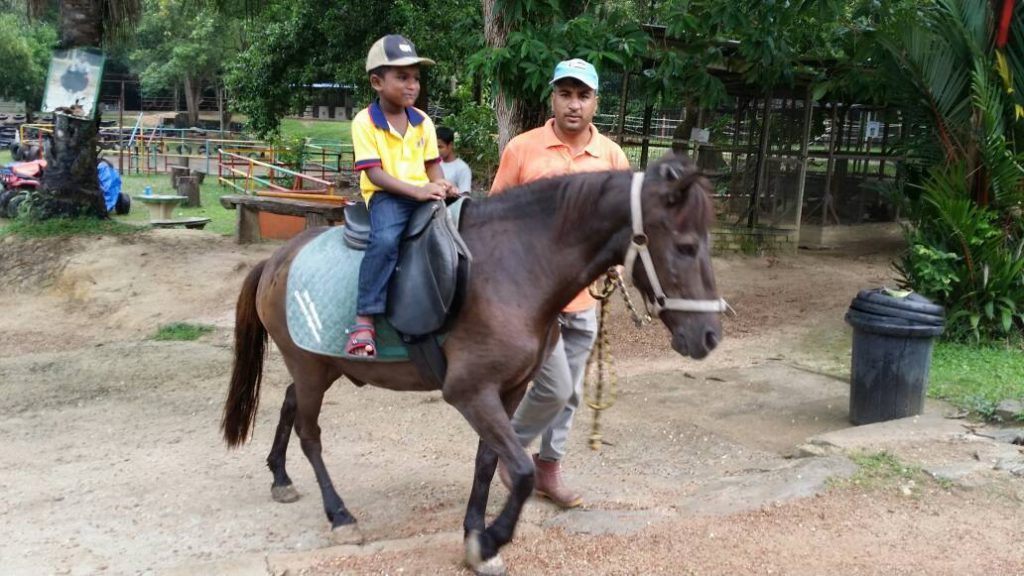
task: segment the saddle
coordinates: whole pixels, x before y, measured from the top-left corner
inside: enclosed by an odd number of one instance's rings
[[[461,238],[447,208],[442,201],[426,202],[414,212],[407,225],[400,244],[398,263],[389,285],[385,318],[396,331],[408,349],[410,359],[417,367],[424,379],[438,386],[443,382],[446,371],[446,360],[437,338],[457,314],[467,287],[470,272],[471,254]],[[362,251],[368,246],[370,234],[369,214],[365,203],[357,203],[345,207],[344,241],[350,249]]]

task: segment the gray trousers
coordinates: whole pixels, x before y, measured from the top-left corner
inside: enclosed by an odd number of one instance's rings
[[[596,307],[585,311],[559,314],[560,336],[552,352],[543,364],[513,417],[512,424],[522,447],[527,447],[537,436],[541,436],[540,458],[558,461],[564,456],[574,414],[581,402],[587,361],[596,338],[597,326]]]

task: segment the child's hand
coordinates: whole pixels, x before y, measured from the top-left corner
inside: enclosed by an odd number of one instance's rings
[[[421,201],[443,200],[446,196],[447,192],[447,188],[443,185],[444,181],[432,182],[426,184],[418,189],[417,199]]]
[[[442,180],[438,182],[446,185],[446,194],[448,198],[454,198],[460,196],[460,192],[457,186],[453,183],[447,180]]]

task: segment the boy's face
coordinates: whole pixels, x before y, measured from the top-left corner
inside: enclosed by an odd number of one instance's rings
[[[442,140],[438,139],[438,142],[437,142],[439,154],[442,159],[448,160],[453,155],[454,151],[452,143],[447,143]]]
[[[588,86],[577,80],[569,78],[560,81],[555,84],[551,97],[552,108],[556,124],[561,131],[567,134],[576,134],[588,130],[597,109],[598,98],[596,92]]]
[[[371,75],[370,79],[372,88],[376,91],[381,100],[396,108],[402,108],[413,106],[420,92],[420,70],[418,65],[395,67],[389,67],[385,69],[383,76]]]

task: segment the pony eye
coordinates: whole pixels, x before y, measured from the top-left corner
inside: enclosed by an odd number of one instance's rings
[[[696,256],[698,251],[698,247],[696,243],[690,242],[680,242],[675,244],[676,249],[681,255],[692,258]]]

